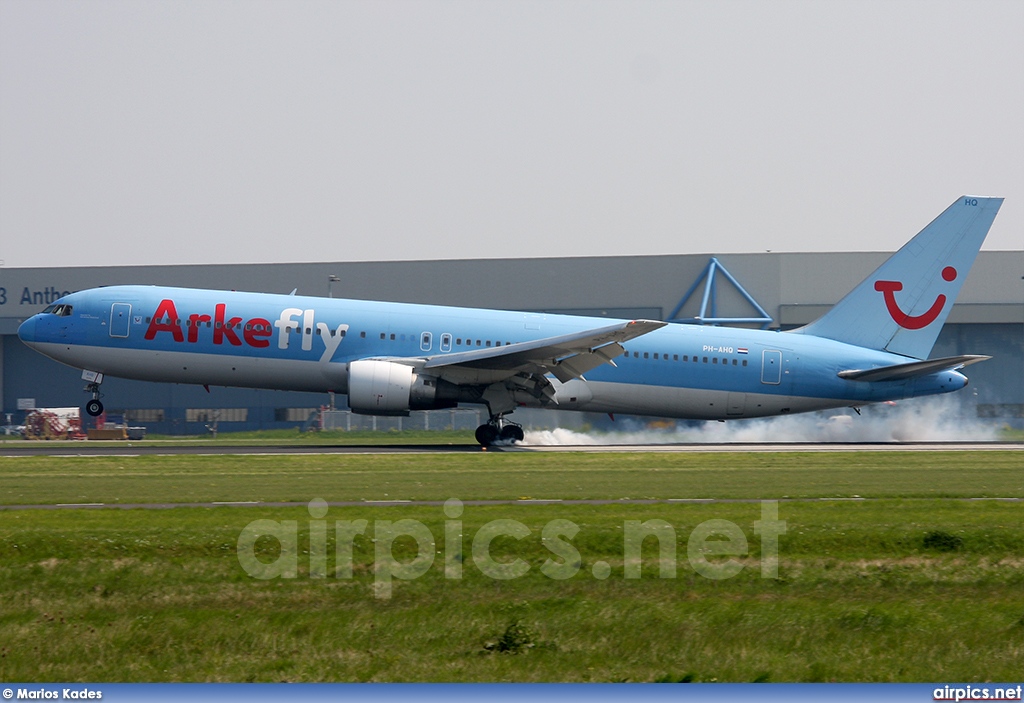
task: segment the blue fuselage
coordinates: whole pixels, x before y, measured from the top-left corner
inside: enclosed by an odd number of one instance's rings
[[[151,381],[348,393],[348,364],[367,358],[420,359],[536,340],[606,326],[609,319],[397,303],[144,286],[116,286],[73,293],[23,323],[18,334],[25,343],[62,363],[112,376]],[[622,344],[626,353],[586,373],[585,379],[557,385],[557,407],[591,411],[630,413],[694,419],[730,419],[848,406],[954,391],[967,385],[965,375],[949,370],[904,380],[867,382],[839,378],[839,371],[882,367],[912,361],[905,357],[808,335],[734,328],[671,324]],[[519,405],[544,405],[519,397]],[[466,393],[458,402],[473,402],[473,393]]]

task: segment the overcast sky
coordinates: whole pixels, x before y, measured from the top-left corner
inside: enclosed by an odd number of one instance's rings
[[[984,248],[1021,250],[1024,240],[1024,1],[951,2],[642,2],[481,1],[265,2],[0,0],[0,258],[9,266],[323,261],[897,249],[962,193],[1007,197]]]

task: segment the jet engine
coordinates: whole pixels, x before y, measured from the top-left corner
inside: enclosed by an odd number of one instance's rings
[[[420,374],[411,366],[387,361],[375,360],[359,360],[348,363],[348,379],[349,405],[352,411],[358,414],[398,416],[407,416],[410,410],[423,410],[455,407],[458,390],[456,386],[436,378]]]

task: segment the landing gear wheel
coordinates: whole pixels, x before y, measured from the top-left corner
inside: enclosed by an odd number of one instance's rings
[[[475,432],[475,437],[479,444],[486,447],[498,440],[500,433],[498,428],[491,424],[479,425]]]
[[[102,381],[102,374],[93,374],[94,379],[83,389],[92,394],[92,399],[86,403],[85,408],[87,414],[93,417],[98,417],[103,413],[104,407],[102,403],[99,399],[101,397],[100,388],[100,384]],[[85,371],[82,375],[85,376]]]
[[[525,436],[524,432],[521,426],[513,424],[507,424],[502,427],[499,433],[499,438],[502,440],[512,442],[520,442],[524,440]]]

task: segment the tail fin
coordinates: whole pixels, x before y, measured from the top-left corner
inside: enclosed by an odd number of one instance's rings
[[[822,337],[872,349],[884,350],[918,359],[927,358],[1002,203],[1002,198],[963,196],[956,201],[846,296],[821,318],[793,332]]]

